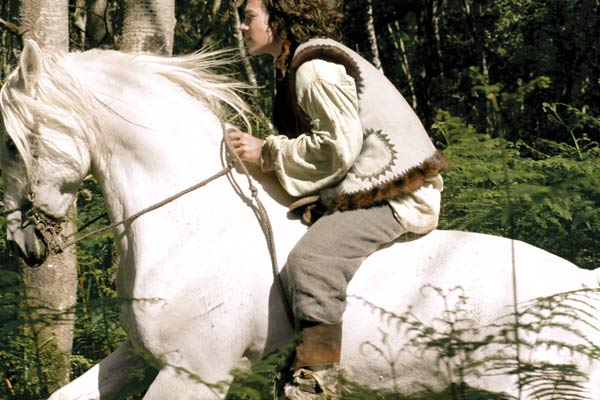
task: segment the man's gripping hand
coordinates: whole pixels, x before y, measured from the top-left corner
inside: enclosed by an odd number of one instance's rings
[[[232,145],[234,150],[243,161],[252,162],[250,163],[260,164],[261,160],[261,153],[264,141],[246,133],[245,133],[234,127],[227,128],[227,135]]]

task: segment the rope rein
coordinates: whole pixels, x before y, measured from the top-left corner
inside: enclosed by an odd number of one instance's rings
[[[139,211],[124,219],[106,226],[97,229],[75,238],[59,246],[61,251],[83,240],[121,225],[129,223],[147,213],[155,210],[183,196],[204,186],[220,177],[228,174],[233,168],[235,162],[233,160],[224,168],[210,177],[161,201]],[[77,236],[77,232],[65,237],[67,239]],[[92,220],[92,223],[106,215],[106,213]],[[88,222],[86,226],[91,225]]]
[[[234,159],[234,164],[239,166],[246,178],[248,182],[249,189],[256,204],[257,218],[261,227],[266,240],[271,260],[273,276],[280,292],[285,311],[292,326],[295,326],[295,321],[293,311],[286,294],[281,276],[279,272],[274,235],[271,223],[266,209],[258,196],[258,191],[251,178],[251,175],[243,162],[239,156],[234,150],[232,145],[226,133],[224,125],[222,123],[223,131],[223,140],[228,152]]]

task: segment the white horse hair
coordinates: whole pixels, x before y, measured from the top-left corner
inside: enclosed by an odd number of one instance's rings
[[[454,378],[439,368],[445,362],[451,366],[460,361],[481,361],[464,378],[470,386],[535,399],[533,386],[526,386],[527,367],[517,373],[500,373],[528,365],[530,372],[566,370],[566,366],[575,365],[582,375],[580,393],[600,400],[600,364],[596,344],[600,343],[596,271],[584,270],[547,252],[518,241],[474,233],[435,231],[418,239],[404,238],[367,258],[350,285],[348,307],[344,317],[342,366],[351,380],[376,388],[409,393],[444,388]],[[27,41],[17,70],[10,76],[0,95],[0,106],[7,132],[2,133],[2,169],[5,175],[5,208],[13,211],[8,215],[8,238],[14,240],[26,256],[39,259],[36,233],[26,232],[20,216],[32,207],[56,218],[64,217],[81,183],[90,172],[98,179],[112,221],[121,220],[212,175],[222,168],[221,103],[225,108],[247,112],[236,91],[243,87],[209,70],[222,65],[215,54],[195,54],[177,59],[123,54],[111,51],[45,56],[34,42]],[[118,399],[129,391],[128,371],[146,361],[159,372],[148,388],[144,400],[224,398],[212,384],[230,381],[232,369],[256,361],[293,338],[293,328],[286,315],[282,295],[275,284],[265,241],[247,193],[234,183],[245,181],[235,172],[114,230],[122,263],[118,274],[118,294],[127,300],[122,305],[122,323],[130,338],[98,365],[56,392],[50,398],[54,400]],[[270,216],[281,262],[306,228],[286,215],[287,206],[293,200],[282,191],[274,176],[251,170]],[[439,356],[443,335],[478,344],[470,350]],[[534,383],[544,384],[554,374],[542,372]],[[519,310],[519,329],[515,329],[514,308]]]

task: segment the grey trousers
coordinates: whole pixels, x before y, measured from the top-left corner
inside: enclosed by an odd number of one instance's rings
[[[321,217],[305,234],[289,254],[286,265],[288,280],[288,288],[295,318],[304,322],[334,324],[341,322],[346,305],[346,291],[348,284],[365,258],[381,247],[386,245],[400,237],[406,230],[396,219],[389,205],[385,204],[371,208],[337,212]]]

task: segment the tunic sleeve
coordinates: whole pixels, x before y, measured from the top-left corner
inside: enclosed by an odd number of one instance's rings
[[[341,181],[352,165],[359,154],[362,146],[363,132],[359,116],[357,92],[353,78],[347,75],[343,66],[322,60],[314,60],[303,63],[296,73],[296,92],[299,106],[309,118],[312,130],[292,139],[282,135],[272,135],[266,139],[262,154],[263,162],[263,170],[274,170],[285,190],[292,196],[302,196],[311,194]]]

